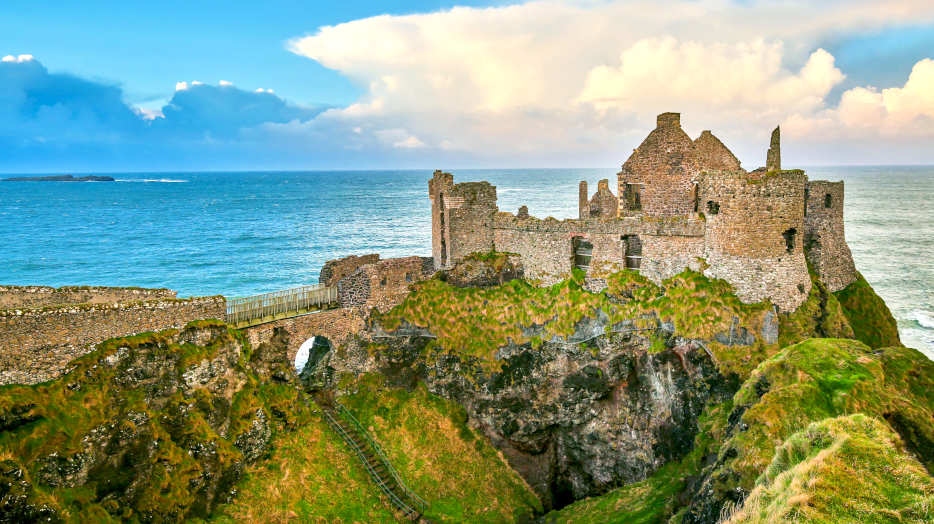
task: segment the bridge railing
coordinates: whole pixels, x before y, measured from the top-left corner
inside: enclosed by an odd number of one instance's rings
[[[242,298],[227,300],[226,305],[227,322],[231,324],[277,314],[289,312],[332,303],[338,301],[338,292],[337,287],[318,284]]]

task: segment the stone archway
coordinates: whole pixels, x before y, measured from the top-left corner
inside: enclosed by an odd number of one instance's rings
[[[333,309],[254,326],[240,330],[247,336],[254,351],[262,346],[266,349],[263,359],[287,365],[293,369],[299,349],[308,341],[316,337],[324,337],[334,349],[345,345],[353,335],[364,330],[366,326],[362,313],[349,309]]]

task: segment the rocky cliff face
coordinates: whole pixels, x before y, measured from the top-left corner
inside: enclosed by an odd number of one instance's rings
[[[457,355],[432,355],[431,334],[406,326],[390,334],[379,333],[379,347],[374,349],[372,364],[391,384],[411,388],[420,380],[435,394],[455,400],[465,407],[472,425],[481,429],[506,456],[511,466],[531,485],[547,509],[606,492],[616,487],[643,480],[663,464],[681,458],[691,450],[697,429],[697,419],[707,403],[731,397],[739,383],[720,375],[707,352],[697,342],[670,336],[664,348],[652,350],[649,338],[624,332],[592,336],[606,326],[597,321],[582,324],[568,342],[547,342],[534,350],[530,344],[501,346],[497,356],[504,362],[500,371],[486,372],[473,361]],[[422,357],[427,355],[435,361],[428,365]]]
[[[0,389],[0,522],[177,522],[187,518],[207,516],[216,505],[229,500],[246,466],[264,455],[276,428],[293,426],[308,416],[309,407],[296,389],[256,370],[248,347],[221,323],[201,322],[183,329],[107,341],[96,351],[72,363],[73,369],[61,379],[33,386],[8,386]]]

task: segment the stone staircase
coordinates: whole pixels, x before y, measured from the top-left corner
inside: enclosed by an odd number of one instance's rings
[[[390,501],[406,518],[421,524],[431,524],[431,522],[423,518],[422,514],[429,505],[406,486],[379,446],[359,423],[349,410],[340,403],[332,402],[320,402],[325,420],[329,425],[348,445],[358,458],[371,478]]]

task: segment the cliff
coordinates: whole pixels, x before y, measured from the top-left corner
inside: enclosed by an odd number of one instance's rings
[[[899,343],[891,313],[862,278],[834,293],[814,274],[806,301],[793,313],[777,313],[770,303],[744,304],[727,283],[688,270],[656,284],[635,272],[592,269],[546,288],[522,280],[520,263],[509,254],[490,253],[415,284],[398,305],[358,313],[367,320],[313,352],[301,376],[296,376],[289,358],[305,338],[279,326],[250,346],[247,335],[215,322],[192,323],[183,329],[106,341],[92,353],[73,361],[64,377],[35,386],[0,386],[0,522],[160,522],[205,519],[210,521],[393,522],[399,519],[341,440],[325,425],[314,396],[334,396],[351,409],[382,447],[408,485],[432,504],[424,516],[432,522],[664,523],[766,522],[775,515],[821,522],[885,522],[894,511],[903,522],[929,522],[934,501],[934,364]]]

